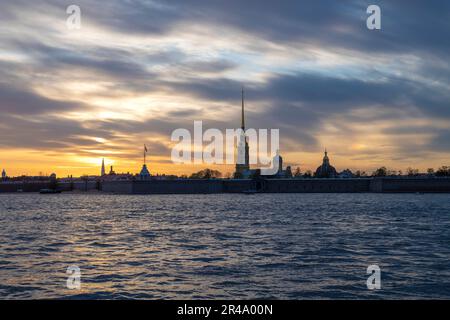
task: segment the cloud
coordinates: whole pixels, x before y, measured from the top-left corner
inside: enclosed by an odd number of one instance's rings
[[[30,1],[17,0],[2,4],[0,15],[2,27],[0,61],[0,110],[3,114],[0,129],[0,145],[5,148],[19,147],[84,156],[106,149],[122,161],[133,155],[134,145],[147,140],[154,155],[168,158],[170,133],[177,128],[191,128],[193,120],[204,120],[204,126],[224,129],[239,125],[240,91],[243,85],[246,90],[247,126],[258,128],[280,128],[283,152],[295,154],[319,152],[325,143],[340,155],[353,159],[387,158],[404,159],[420,155],[428,163],[448,155],[449,131],[444,128],[450,121],[450,65],[447,58],[450,47],[450,3],[444,0],[420,1],[376,1],[382,7],[382,31],[370,31],[365,27],[366,7],[374,1],[362,0],[340,1],[218,1],[181,0],[177,1],[110,1],[106,2],[78,1],[82,11],[82,30],[72,32],[65,29],[66,7],[71,1],[42,0]],[[356,149],[347,141],[366,140],[372,146]],[[299,162],[293,158],[284,158],[289,162]]]
[[[5,116],[9,114],[12,114],[32,117],[37,114],[52,112],[63,112],[71,110],[83,110],[84,106],[82,104],[65,101],[61,101],[49,99],[31,91],[27,91],[27,89],[22,90],[15,87],[0,83],[0,112]]]
[[[106,4],[99,4],[81,0],[80,6],[86,10],[87,19],[120,33],[165,35],[176,31],[181,26],[192,24],[200,25],[206,28],[210,25],[219,25],[225,28],[239,29],[241,32],[276,42],[300,42],[311,43],[319,46],[353,48],[358,51],[381,52],[401,52],[420,51],[435,54],[444,55],[450,50],[450,40],[446,35],[449,25],[450,4],[446,0],[418,1],[394,1],[380,0],[376,3],[382,7],[382,32],[369,32],[364,24],[367,18],[366,9],[374,1],[364,0],[343,1],[324,0],[320,1],[308,0],[299,1],[285,0],[274,2],[264,2],[253,0],[243,2],[235,0],[225,1],[216,0],[208,1],[208,5],[202,0],[179,0],[175,1],[111,1]]]

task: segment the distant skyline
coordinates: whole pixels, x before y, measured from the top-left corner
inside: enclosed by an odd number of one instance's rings
[[[422,170],[450,164],[450,1],[336,1],[326,0],[304,1],[206,1],[194,0],[172,1],[75,1],[82,11],[82,26],[79,31],[66,28],[66,9],[73,1],[41,0],[2,0],[0,15],[0,172],[4,167],[9,175],[55,173],[59,176],[90,174],[99,174],[102,159],[117,172],[139,172],[142,165],[142,145],[148,145],[147,163],[151,173],[187,174],[209,167],[225,173],[234,171],[233,166],[174,166],[170,160],[170,133],[177,128],[192,128],[194,120],[202,120],[206,128],[240,128],[241,86],[246,87],[246,128],[279,128],[281,152],[285,165],[313,171],[322,163],[323,149],[328,148],[331,163],[340,171],[346,169],[372,171],[381,166],[404,171],[408,166]],[[371,4],[380,5],[382,12],[382,30],[369,31],[366,27],[366,8]]]

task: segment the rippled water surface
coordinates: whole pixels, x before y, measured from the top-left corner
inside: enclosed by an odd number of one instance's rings
[[[0,298],[135,298],[139,299],[242,298],[313,299],[334,298],[450,298],[450,195],[329,194],[199,195],[142,195],[66,194],[55,195],[25,194],[0,194]],[[366,285],[366,269],[372,263],[381,267],[381,290],[369,291]],[[66,289],[67,266],[76,265],[81,269],[81,290]]]

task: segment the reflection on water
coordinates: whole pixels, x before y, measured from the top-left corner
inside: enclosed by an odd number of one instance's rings
[[[450,298],[450,195],[323,194],[209,195],[154,195],[142,196],[90,194],[41,195],[37,194],[0,194],[0,298],[181,298],[278,298],[282,299],[349,298]],[[369,291],[366,286],[366,269],[371,263],[381,266],[382,290]],[[66,289],[67,267],[73,265],[81,269],[81,290]]]

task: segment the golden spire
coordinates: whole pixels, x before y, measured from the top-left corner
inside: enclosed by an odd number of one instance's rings
[[[105,167],[104,158],[102,158],[101,172],[101,176],[104,176],[106,174],[105,169]]]
[[[244,89],[242,86],[242,106],[241,123],[241,127],[243,131],[245,131],[245,127],[244,112]]]

